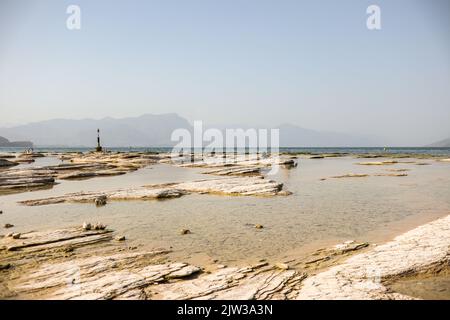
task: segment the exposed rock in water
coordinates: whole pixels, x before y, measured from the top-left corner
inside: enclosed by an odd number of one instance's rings
[[[46,299],[142,299],[146,297],[143,288],[172,279],[183,278],[199,272],[200,268],[183,263],[151,264],[136,263],[165,253],[161,251],[148,252],[121,253],[103,257],[94,256],[70,261],[44,265],[34,272],[23,275],[13,289],[20,295],[27,295],[43,293]]]
[[[391,177],[404,177],[409,175],[405,173],[377,173],[375,174],[374,175],[374,176],[378,176]]]
[[[91,223],[85,222],[84,222],[82,226],[83,230],[87,231],[92,229]]]
[[[41,167],[35,167],[16,170],[10,169],[2,173],[0,180],[0,192],[21,192],[29,190],[52,187],[55,183],[55,179],[70,180],[77,180],[119,175],[122,175],[149,165],[156,163],[157,159],[149,155],[138,153],[134,154],[108,153],[90,154],[71,153],[60,156],[64,159],[72,162],[63,164]],[[34,161],[34,158],[46,156],[44,154],[36,153],[24,153],[17,158],[14,162],[2,159],[0,161],[0,167],[17,165],[17,161],[24,162],[29,162]]]
[[[31,158],[17,158],[12,162],[19,164],[24,164],[22,163],[29,164],[35,162],[35,159],[30,157]]]
[[[381,154],[360,154],[362,155],[358,155],[355,157],[364,159],[365,158],[369,159],[374,158],[381,158],[385,156]]]
[[[370,175],[366,174],[360,174],[350,173],[348,174],[336,176],[330,177],[333,178],[356,178],[367,177]]]
[[[184,182],[175,184],[175,188],[188,192],[199,193],[206,193],[230,195],[242,195],[253,196],[257,195],[266,196],[275,196],[282,190],[283,184],[268,179],[264,179],[261,177],[236,177],[230,178],[204,180],[199,180],[191,182]]]
[[[289,269],[289,265],[285,263],[276,263],[275,266],[279,269],[283,270],[287,270]]]
[[[277,154],[269,156],[265,156],[261,154],[238,154],[228,153],[225,155],[205,156],[193,154],[194,155],[183,156],[176,158],[163,159],[159,162],[166,162],[185,167],[221,168],[232,167],[240,168],[251,167],[270,167],[276,165],[287,165],[295,163],[294,159]]]
[[[397,237],[388,243],[378,246],[367,252],[352,257],[343,263],[309,278],[304,281],[298,299],[411,299],[411,297],[392,292],[385,287],[386,283],[403,275],[424,272],[430,269],[447,264],[449,260],[448,251],[450,240],[450,216],[443,218],[419,227]]]
[[[260,168],[258,167],[244,167],[239,166],[235,167],[228,167],[217,169],[206,171],[202,173],[208,174],[219,175],[223,176],[244,175],[256,175],[260,174]]]
[[[94,200],[96,206],[103,206],[107,204],[107,196],[103,195],[98,197]]]
[[[10,245],[18,240],[0,239],[0,245],[10,248],[9,254],[1,258],[1,265],[4,273],[0,273],[1,280],[8,282],[8,291],[0,293],[1,297],[44,299],[200,299],[283,299],[295,297],[298,292],[300,283],[306,276],[293,270],[275,270],[266,263],[242,268],[223,266],[212,274],[201,274],[197,279],[182,279],[201,272],[201,268],[184,263],[165,263],[160,260],[169,252],[164,250],[137,252],[121,251],[120,247],[113,247],[112,252],[107,254],[99,254],[106,247],[106,241],[111,240],[111,233],[104,231],[84,231],[80,228],[69,228],[55,231],[27,233],[23,243],[13,248]],[[13,264],[17,270],[14,277],[9,278],[7,273]],[[61,252],[70,256],[55,256],[51,253]],[[95,245],[99,245],[102,240],[105,245],[95,251]],[[82,253],[74,252],[74,248],[87,249]],[[36,259],[33,264],[27,263],[31,259]],[[54,251],[62,247],[63,251]]]
[[[25,233],[21,233],[21,237],[20,242],[15,241],[12,237],[7,237],[0,239],[0,249],[11,251],[15,251],[27,249],[27,252],[34,251],[40,251],[44,249],[70,245],[74,247],[93,244],[107,240],[111,240],[111,230],[93,230],[89,231],[79,227],[73,227],[75,228],[70,228],[48,231],[39,232],[35,231]]]
[[[264,261],[253,266],[239,267],[227,267],[219,264],[215,271],[203,273],[200,267],[180,262],[163,262],[167,250],[131,252],[122,245],[111,243],[113,233],[109,230],[100,231],[84,230],[79,227],[50,231],[25,233],[19,241],[10,237],[0,238],[0,248],[10,251],[0,251],[0,282],[7,283],[7,290],[0,291],[0,298],[33,299],[257,299],[388,299],[411,298],[385,289],[385,283],[403,275],[441,267],[448,262],[448,246],[450,238],[450,215],[399,236],[392,241],[351,257],[342,263],[310,277],[291,268],[285,263],[278,263],[273,266]],[[316,258],[323,262],[331,260],[335,256],[352,252],[367,247],[366,243],[347,241],[331,248],[318,251]],[[321,263],[317,260],[309,265]],[[194,278],[189,276],[199,274]]]
[[[21,238],[21,234],[19,233],[13,233],[11,237],[14,239],[20,239]]]
[[[400,168],[398,169],[385,169],[386,171],[397,172],[406,172],[411,170],[412,169]]]
[[[101,223],[96,223],[95,225],[94,223],[93,229],[96,230],[105,230],[107,226]]]
[[[297,164],[293,158],[277,154],[269,156],[261,154],[234,154],[222,154],[216,155],[214,154],[209,156],[198,154],[194,154],[186,156],[182,155],[179,158],[163,159],[159,161],[163,163],[167,163],[183,167],[192,167],[207,168],[210,169],[205,171],[202,173],[224,176],[256,176],[261,175],[261,171],[276,166],[281,166],[288,169],[296,167]]]
[[[8,153],[4,154],[0,154],[0,159],[15,159],[16,157],[17,156],[13,154],[9,154]]]
[[[142,187],[110,191],[94,192],[85,192],[73,193],[61,196],[41,199],[21,201],[21,204],[31,206],[53,204],[68,202],[94,202],[97,197],[104,196],[109,200],[143,200],[169,198],[179,197],[189,193],[205,193],[231,195],[256,196],[275,196],[282,190],[283,184],[260,177],[234,177],[232,178],[226,178],[206,180],[200,180],[189,182],[174,183],[154,185],[150,185]]]
[[[47,187],[51,187],[55,184],[54,173],[53,171],[32,168],[28,169],[10,169],[1,173],[0,180],[0,192],[6,192],[16,190],[30,190]]]
[[[7,264],[0,264],[0,271],[3,270],[7,270],[11,268],[13,266],[9,263]]]
[[[14,162],[4,159],[0,159],[0,168],[9,167],[15,166],[19,164],[15,162]]]
[[[91,178],[96,177],[103,177],[121,175],[125,174],[128,172],[121,170],[102,170],[94,172],[90,171],[89,172],[83,171],[77,171],[58,175],[58,178],[64,180],[78,180]]]
[[[387,161],[371,162],[360,162],[355,164],[362,165],[391,165],[396,164],[399,162],[397,161],[393,160],[389,160]]]
[[[311,256],[300,262],[300,265],[305,269],[317,269],[329,266],[335,264],[337,260],[341,259],[346,256],[355,252],[362,249],[366,248],[370,245],[365,242],[360,243],[353,240],[349,240],[330,248],[323,248],[316,251]]]
[[[408,174],[404,173],[376,173],[371,175],[369,174],[360,174],[350,173],[348,174],[330,177],[334,179],[349,178],[360,178],[374,176],[394,177],[401,177],[408,176]],[[319,180],[323,180],[322,181],[326,180],[326,178],[323,178]]]

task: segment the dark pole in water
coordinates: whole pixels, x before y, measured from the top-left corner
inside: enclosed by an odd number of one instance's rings
[[[97,129],[97,145],[96,150],[97,152],[101,152],[102,150],[102,148],[100,144],[100,131],[101,130]]]

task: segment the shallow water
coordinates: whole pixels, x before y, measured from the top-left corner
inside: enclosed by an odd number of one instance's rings
[[[422,299],[431,300],[450,300],[450,270],[446,270],[436,275],[414,276],[399,280],[392,284],[390,288],[399,293]]]
[[[11,195],[0,196],[1,224],[10,223],[16,225],[12,230],[19,232],[76,225],[81,225],[84,221],[103,222],[128,238],[127,244],[147,247],[173,249],[172,258],[190,262],[218,260],[222,263],[236,263],[253,262],[262,258],[270,260],[281,260],[306,253],[316,248],[335,244],[350,239],[373,242],[385,241],[402,232],[450,213],[450,163],[427,160],[431,165],[421,166],[411,163],[402,163],[386,166],[362,166],[354,164],[361,159],[344,158],[300,159],[298,167],[291,169],[281,169],[277,175],[269,178],[285,183],[285,189],[293,192],[292,196],[258,197],[204,195],[189,195],[176,199],[163,200],[112,202],[99,209],[92,204],[61,204],[33,207],[19,206],[16,201],[60,195],[69,192],[115,189],[157,183],[217,178],[213,176],[201,174],[202,169],[180,168],[162,164],[154,165],[122,176],[99,178],[81,181],[63,181],[51,189]],[[408,177],[371,177],[319,180],[323,178],[350,173],[381,173],[394,168],[409,168]],[[36,160],[34,166],[59,163],[53,157]],[[192,234],[182,236],[178,231],[183,228],[191,229]],[[265,227],[260,230],[253,228],[254,224],[261,224]]]

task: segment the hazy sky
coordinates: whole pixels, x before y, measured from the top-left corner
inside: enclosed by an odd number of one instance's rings
[[[396,0],[386,1],[345,0],[337,1],[265,0],[93,1],[45,1],[0,0],[0,124],[22,123],[53,118],[91,118],[136,116],[145,113],[160,113],[175,112],[191,121],[200,120],[210,123],[235,123],[274,125],[287,122],[311,129],[370,134],[390,139],[395,145],[420,145],[450,137],[450,0]],[[381,9],[381,31],[371,31],[366,28],[366,7],[376,3]],[[81,30],[70,31],[66,27],[66,8],[71,3],[81,7]]]

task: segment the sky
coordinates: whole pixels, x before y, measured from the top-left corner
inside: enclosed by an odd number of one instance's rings
[[[419,146],[450,137],[450,0],[341,0],[277,0],[200,0],[122,1],[0,0],[0,125],[9,125],[58,118],[70,119],[136,116],[147,113],[177,113],[190,121],[199,120],[212,124],[276,125],[289,123],[310,129],[372,135],[386,139],[394,145]],[[81,30],[70,30],[66,27],[67,7],[73,3],[81,8]],[[377,4],[381,10],[381,30],[369,30],[366,25],[368,5]]]

